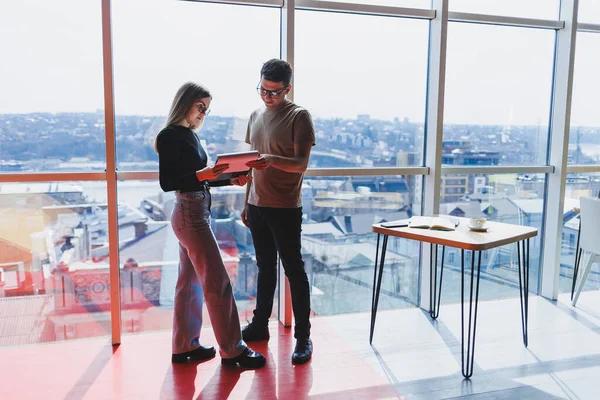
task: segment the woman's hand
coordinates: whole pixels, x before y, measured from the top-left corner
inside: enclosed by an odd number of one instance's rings
[[[248,175],[240,175],[242,176],[235,177],[230,179],[231,183],[232,184],[238,186],[242,186],[246,185],[250,180],[251,182],[252,177]]]
[[[200,181],[214,180],[223,173],[229,168],[229,164],[220,164],[212,166],[208,166],[202,169],[203,170],[196,171],[196,176],[199,182]]]

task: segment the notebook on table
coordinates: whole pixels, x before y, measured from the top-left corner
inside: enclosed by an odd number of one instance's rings
[[[447,218],[440,217],[420,216],[413,216],[410,220],[408,225],[410,228],[429,229],[434,230],[451,231],[455,230],[455,229],[458,224],[454,221]]]

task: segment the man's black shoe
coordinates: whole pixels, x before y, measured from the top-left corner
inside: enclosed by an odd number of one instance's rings
[[[260,353],[254,351],[248,347],[240,355],[232,358],[222,358],[221,362],[223,365],[227,365],[234,366],[238,365],[243,368],[259,368],[265,365],[266,361],[265,357]]]
[[[254,323],[250,323],[242,329],[242,336],[243,340],[247,342],[269,340],[270,334],[267,326],[259,326]]]
[[[212,346],[201,346],[194,350],[183,353],[176,354],[172,354],[172,363],[184,363],[190,361],[201,361],[213,358],[216,354],[216,349]]]
[[[294,352],[292,356],[292,364],[301,364],[305,363],[310,360],[312,356],[313,348],[312,342],[310,338],[299,338],[297,341]]]

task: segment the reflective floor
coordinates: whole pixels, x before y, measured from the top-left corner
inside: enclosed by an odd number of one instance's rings
[[[373,346],[368,345],[369,313],[313,318],[314,358],[304,366],[293,366],[290,360],[294,342],[292,331],[272,323],[270,342],[257,343],[254,347],[268,356],[268,364],[264,369],[253,371],[221,366],[219,357],[201,364],[175,365],[170,364],[170,331],[124,335],[122,346],[111,347],[108,338],[86,339],[45,344],[0,348],[0,399],[347,399],[441,399],[456,398],[481,399],[597,399],[600,374],[600,291],[583,293],[576,308],[570,307],[567,294],[554,303],[539,297],[530,297],[529,349],[522,345],[519,299],[480,302],[478,320],[474,375],[470,381],[461,377],[460,308],[459,304],[443,306],[437,323],[419,308],[379,312]],[[202,334],[202,343],[215,344],[211,330],[207,328]]]

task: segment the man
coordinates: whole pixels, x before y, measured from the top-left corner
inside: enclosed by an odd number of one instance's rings
[[[310,287],[301,254],[301,235],[302,213],[301,190],[304,172],[307,167],[311,149],[315,142],[315,134],[312,119],[308,111],[285,98],[291,88],[292,69],[289,63],[278,59],[266,61],[261,70],[261,80],[257,88],[265,107],[253,112],[248,123],[246,142],[261,154],[258,160],[248,163],[253,169],[253,179],[247,188],[245,206],[241,216],[244,224],[250,228],[253,239],[259,273],[257,283],[257,303],[252,322],[242,330],[243,340],[248,341],[269,340],[268,321],[272,311],[274,294],[277,281],[277,252],[290,283],[295,324],[296,345],[292,358],[292,363],[301,364],[311,359],[313,347],[310,337]]]

